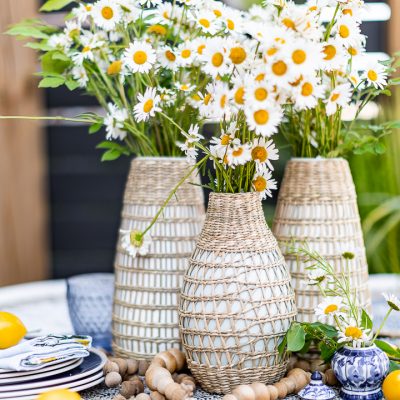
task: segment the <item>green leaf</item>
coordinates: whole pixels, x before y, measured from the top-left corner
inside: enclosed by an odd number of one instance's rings
[[[321,357],[325,362],[329,362],[332,357],[336,351],[337,350],[336,348],[327,346],[324,342],[322,342],[319,344],[319,348],[321,353]]]
[[[361,326],[365,329],[372,329],[373,327],[373,323],[369,315],[365,310],[366,309],[362,309],[361,320]]]
[[[10,28],[6,33],[10,35],[17,36],[28,37],[38,39],[47,39],[48,35],[42,31],[42,30],[35,26],[29,25],[17,24]]]
[[[54,73],[61,74],[67,69],[70,64],[70,61],[66,61],[57,59],[53,59],[53,56],[55,52],[52,51],[45,54],[41,57],[42,64],[42,68],[43,72],[48,73]]]
[[[65,84],[70,91],[72,91],[78,88],[79,87],[79,83],[77,81],[70,79],[68,79],[65,83]]]
[[[46,43],[48,42],[30,42],[25,44],[25,48],[26,47],[36,50],[46,51],[50,51],[53,49]]]
[[[385,144],[380,142],[376,142],[374,146],[375,153],[378,154],[384,154],[386,152],[386,148]]]
[[[47,77],[43,79],[42,79],[39,84],[39,88],[56,88],[64,84],[65,82],[65,78],[61,77]]]
[[[63,53],[59,51],[56,51],[52,53],[52,59],[55,60],[60,60],[65,61],[69,63],[70,62],[70,58]]]
[[[90,126],[89,130],[89,134],[92,134],[96,133],[102,128],[103,124],[102,122],[97,122],[99,123],[96,123]]]
[[[335,338],[337,335],[337,329],[333,326],[319,322],[317,322],[309,324],[311,328],[320,330],[322,332],[328,337],[331,338]]]
[[[293,323],[289,329],[288,333],[287,334],[287,345],[288,351],[296,352],[301,350],[304,347],[306,334],[304,328],[298,323]]]
[[[282,356],[285,352],[287,345],[287,335],[285,335],[283,339],[278,346],[278,351],[280,356]]]
[[[400,369],[400,365],[397,363],[391,360],[390,359],[389,366],[389,372],[392,372]]]
[[[77,1],[73,0],[48,0],[40,9],[40,11],[44,11],[47,12],[51,11],[55,11],[59,10],[72,3],[74,3]]]
[[[101,161],[112,161],[117,159],[121,156],[121,152],[119,150],[113,149],[109,149],[111,150],[107,150],[103,155],[101,159]]]
[[[390,356],[394,356],[395,357],[399,356],[400,352],[397,348],[393,348],[391,344],[387,342],[380,340],[376,339],[374,342],[376,346],[386,353]]]

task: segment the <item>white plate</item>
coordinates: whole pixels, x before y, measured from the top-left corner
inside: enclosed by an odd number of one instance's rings
[[[7,395],[1,394],[0,399],[4,399],[27,400],[36,400],[39,394],[48,391],[55,389],[60,389],[64,388],[76,392],[84,390],[96,386],[104,381],[103,371],[81,381],[79,381],[68,384],[58,386],[58,385],[44,389],[38,389],[30,391],[25,391],[13,392]]]
[[[40,370],[35,372],[35,374],[19,376],[11,378],[2,378],[0,375],[0,392],[4,391],[5,389],[10,390],[15,390],[13,389],[8,389],[11,385],[15,383],[19,383],[27,381],[39,380],[48,377],[61,374],[65,372],[69,371],[79,366],[84,361],[82,359],[75,360],[68,365],[58,369],[54,369],[49,371],[44,371]],[[22,385],[19,384],[17,390]],[[34,385],[31,382],[30,385]],[[6,384],[8,386],[2,386]]]
[[[29,375],[38,374],[44,372],[51,371],[60,368],[62,368],[73,363],[77,362],[79,360],[76,358],[73,359],[59,362],[48,366],[44,366],[43,368],[27,371],[12,371],[8,370],[0,369],[0,379],[7,378]]]

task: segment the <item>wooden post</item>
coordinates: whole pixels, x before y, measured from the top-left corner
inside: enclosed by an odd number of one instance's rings
[[[0,286],[48,278],[48,256],[46,186],[44,136],[40,124],[31,121],[11,120],[0,122]],[[37,78],[31,75],[36,71],[37,58],[33,50],[26,48],[14,38],[0,34],[0,115],[42,115],[44,111],[41,106],[40,90],[37,89]],[[36,17],[39,2],[35,0],[1,0],[0,31],[4,32],[9,25],[25,18]]]
[[[391,8],[391,18],[389,22],[388,33],[387,38],[388,36],[388,50],[389,54],[393,54],[395,52],[400,52],[400,0],[389,0],[389,4]]]

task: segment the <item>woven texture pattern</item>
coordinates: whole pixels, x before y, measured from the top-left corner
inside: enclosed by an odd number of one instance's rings
[[[171,347],[180,347],[177,310],[179,294],[183,279],[183,274],[187,267],[189,258],[195,246],[195,242],[204,222],[204,201],[202,189],[188,182],[200,183],[199,176],[195,175],[181,186],[150,232],[152,242],[147,255],[133,258],[119,246],[121,237],[118,242],[115,264],[115,288],[113,318],[113,350],[117,355],[133,357],[137,359],[152,359],[154,355]],[[187,174],[189,166],[184,158],[136,158],[132,162],[125,192],[122,214],[121,230],[144,230],[148,225],[175,185]]]
[[[213,393],[228,393],[239,384],[246,384],[256,381],[272,384],[284,376],[287,362],[279,358],[277,348],[296,313],[294,295],[285,263],[276,241],[266,224],[258,193],[226,194],[211,193],[205,224],[185,275],[179,309],[179,319],[182,341],[187,355],[188,365],[196,380],[204,390]]]
[[[312,322],[316,320],[314,310],[321,300],[317,287],[307,285],[307,266],[301,257],[291,255],[289,248],[307,245],[313,250],[325,257],[335,268],[338,273],[347,271],[346,261],[349,265],[352,286],[357,290],[362,305],[368,308],[370,304],[370,296],[368,288],[368,269],[358,209],[356,199],[356,192],[348,162],[343,159],[294,159],[288,162],[280,190],[273,226],[273,231],[279,243],[291,273],[293,286],[295,290],[299,321]],[[346,260],[341,256],[346,251],[352,252],[357,256],[352,260]]]

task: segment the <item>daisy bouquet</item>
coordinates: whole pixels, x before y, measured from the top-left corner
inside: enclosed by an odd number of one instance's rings
[[[276,89],[285,112],[285,119],[279,128],[292,148],[293,155],[299,157],[337,157],[353,151],[379,153],[384,151],[383,144],[378,141],[394,127],[399,125],[395,122],[387,122],[380,125],[362,124],[356,122],[369,103],[381,95],[390,95],[389,86],[400,83],[400,79],[388,79],[390,75],[399,64],[391,60],[380,62],[372,60],[365,52],[366,36],[361,33],[361,17],[365,12],[363,0],[308,0],[300,6],[291,1],[266,1],[263,8],[257,7],[253,9],[254,20],[248,32],[258,41],[258,48],[263,54],[263,63],[272,84]],[[344,112],[351,114],[349,122],[344,121]]]
[[[324,300],[315,308],[315,313],[318,318],[319,322],[315,323],[302,323],[296,322],[292,324],[286,336],[285,341],[280,344],[280,352],[287,350],[297,352],[306,352],[312,343],[317,343],[321,352],[322,359],[328,361],[339,348],[345,345],[356,347],[369,347],[374,344],[386,352],[393,362],[398,362],[400,358],[400,350],[386,342],[377,339],[391,313],[400,311],[400,300],[395,295],[383,293],[388,306],[387,312],[382,322],[378,327],[374,327],[372,319],[368,312],[359,305],[357,293],[350,285],[350,268],[347,262],[356,256],[352,252],[344,252],[342,256],[346,262],[346,269],[338,274],[333,267],[320,255],[306,247],[293,251],[299,255],[306,258],[308,272],[309,284],[318,287]]]
[[[89,133],[95,133],[105,126],[106,138],[98,145],[105,150],[102,160],[113,160],[122,155],[136,154],[146,156],[181,156],[182,151],[177,142],[181,130],[194,139],[198,138],[199,108],[192,105],[197,99],[197,92],[202,90],[214,79],[200,68],[200,64],[205,45],[213,39],[213,46],[220,46],[222,39],[239,28],[240,13],[212,0],[184,0],[180,2],[164,3],[159,0],[100,0],[90,4],[79,1],[67,1],[48,0],[41,11],[53,11],[70,4],[75,5],[62,27],[54,27],[37,20],[25,21],[12,27],[7,33],[21,37],[38,39],[26,45],[41,52],[41,80],[39,86],[44,88],[65,85],[71,90],[80,89],[87,94],[95,96],[104,110],[104,115],[87,113],[74,118],[57,118],[92,124]]]

